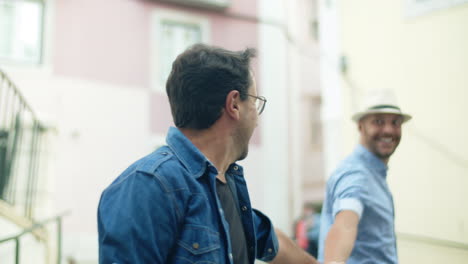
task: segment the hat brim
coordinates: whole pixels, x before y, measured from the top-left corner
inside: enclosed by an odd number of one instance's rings
[[[358,122],[364,117],[370,114],[394,114],[399,115],[403,117],[403,123],[408,121],[413,118],[412,117],[411,115],[404,113],[396,109],[371,109],[373,110],[369,110],[355,113],[352,117],[352,120],[356,122]]]

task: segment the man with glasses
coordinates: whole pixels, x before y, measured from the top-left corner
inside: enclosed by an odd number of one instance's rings
[[[260,115],[263,111],[265,107],[266,102],[267,102],[266,98],[262,96],[258,96],[250,95],[249,94],[247,95],[257,99],[256,102],[256,108],[258,112],[258,115]]]
[[[188,49],[175,60],[166,87],[175,126],[170,128],[167,137],[167,144],[132,165],[117,178],[102,194],[98,211],[99,247],[100,263],[208,263],[253,264],[256,259],[274,263],[315,263],[315,259],[300,249],[282,232],[274,229],[268,217],[251,207],[243,169],[236,161],[244,159],[248,153],[249,141],[267,100],[258,94],[249,63],[255,52],[249,48],[239,53],[199,44]]]

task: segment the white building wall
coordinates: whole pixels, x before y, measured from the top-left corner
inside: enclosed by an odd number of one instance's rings
[[[278,0],[274,1],[260,1],[259,11],[260,21],[260,43],[259,47],[260,75],[260,92],[267,97],[268,101],[265,111],[260,118],[262,125],[262,141],[261,150],[263,163],[262,180],[265,185],[261,187],[264,198],[263,209],[272,219],[279,228],[291,235],[293,222],[301,215],[305,197],[322,197],[321,188],[307,190],[314,193],[304,193],[305,178],[309,178],[313,181],[321,182],[321,166],[305,172],[305,163],[311,163],[315,160],[308,160],[309,156],[304,156],[311,148],[310,124],[312,120],[307,110],[311,107],[310,98],[314,96],[320,98],[320,85],[318,81],[317,67],[303,68],[312,65],[317,66],[318,61],[317,54],[318,47],[312,38],[312,18],[314,14],[313,1],[293,1]]]
[[[341,44],[343,52],[347,57],[349,64],[346,82],[342,86],[342,107],[345,113],[342,117],[345,155],[358,140],[356,125],[348,119],[355,109],[355,104],[360,95],[370,90],[382,88],[393,90],[403,110],[413,115],[413,119],[403,126],[403,136],[399,147],[390,160],[388,182],[394,196],[399,257],[400,263],[468,263],[467,239],[468,207],[465,191],[467,184],[467,135],[468,127],[464,121],[468,79],[466,74],[468,35],[466,30],[468,9],[467,1],[412,1],[380,1],[364,0],[360,1],[322,1],[326,3],[338,3],[339,16],[335,16],[335,23],[340,23],[342,39],[331,41],[330,45]],[[322,20],[322,28],[329,29],[325,24],[327,20]],[[415,7],[428,8],[425,12]]]
[[[324,160],[325,164],[325,175],[328,178],[343,156],[343,135],[341,122],[343,117],[342,104],[342,97],[340,67],[340,60],[341,54],[339,38],[339,23],[338,19],[339,1],[331,1],[319,0],[319,32],[320,54],[320,83],[322,90],[322,112]]]
[[[261,93],[268,99],[265,111],[259,118],[262,125],[262,158],[260,163],[262,167],[263,183],[261,187],[265,197],[262,209],[272,220],[276,226],[285,231],[290,231],[289,213],[289,192],[288,188],[290,171],[289,164],[289,143],[288,102],[289,98],[287,73],[289,64],[287,41],[283,26],[285,19],[285,5],[283,0],[260,0],[259,5],[259,14],[260,20],[266,22],[259,25],[259,60]]]
[[[48,159],[40,171],[46,178],[40,183],[38,197],[39,205],[36,219],[39,220],[66,212],[71,212],[63,220],[63,258],[72,257],[80,263],[96,263],[98,251],[96,215],[100,194],[129,164],[152,151],[152,143],[149,126],[149,98],[147,89],[136,87],[126,87],[111,85],[105,83],[60,77],[41,72],[12,69],[9,75],[21,89],[32,108],[42,110],[38,115],[50,128],[45,143],[49,143],[43,149]]]

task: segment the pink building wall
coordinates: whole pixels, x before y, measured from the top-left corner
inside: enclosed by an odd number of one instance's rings
[[[150,41],[149,30],[150,23],[149,18],[150,11],[141,1],[129,0],[65,0],[55,2],[55,41],[53,49],[54,56],[53,61],[54,72],[60,75],[106,82],[113,84],[149,88],[149,45]]]
[[[258,48],[257,1],[247,0],[233,0],[231,6],[225,11],[213,11],[205,9],[186,7],[154,1],[132,0],[63,0],[56,1],[55,12],[55,33],[53,67],[55,73],[60,75],[97,81],[122,86],[136,87],[148,90],[148,100],[151,100],[151,115],[150,126],[153,133],[165,133],[168,126],[172,125],[172,119],[166,95],[151,91],[150,52],[151,13],[159,8],[170,9],[177,11],[189,12],[195,15],[207,18],[210,25],[211,36],[210,43],[219,46],[229,49],[239,50],[248,47]],[[253,140],[254,145],[260,142],[259,133],[255,133]]]

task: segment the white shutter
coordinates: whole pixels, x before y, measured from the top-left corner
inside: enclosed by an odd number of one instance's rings
[[[174,21],[162,20],[161,30],[162,29],[160,41],[161,45],[160,44],[161,49],[160,52],[161,56],[160,77],[161,84],[164,86],[166,80],[169,75],[172,68],[172,64],[176,57],[181,53],[188,47],[196,43],[201,42],[201,29],[200,25],[196,24],[192,24],[180,23]]]

